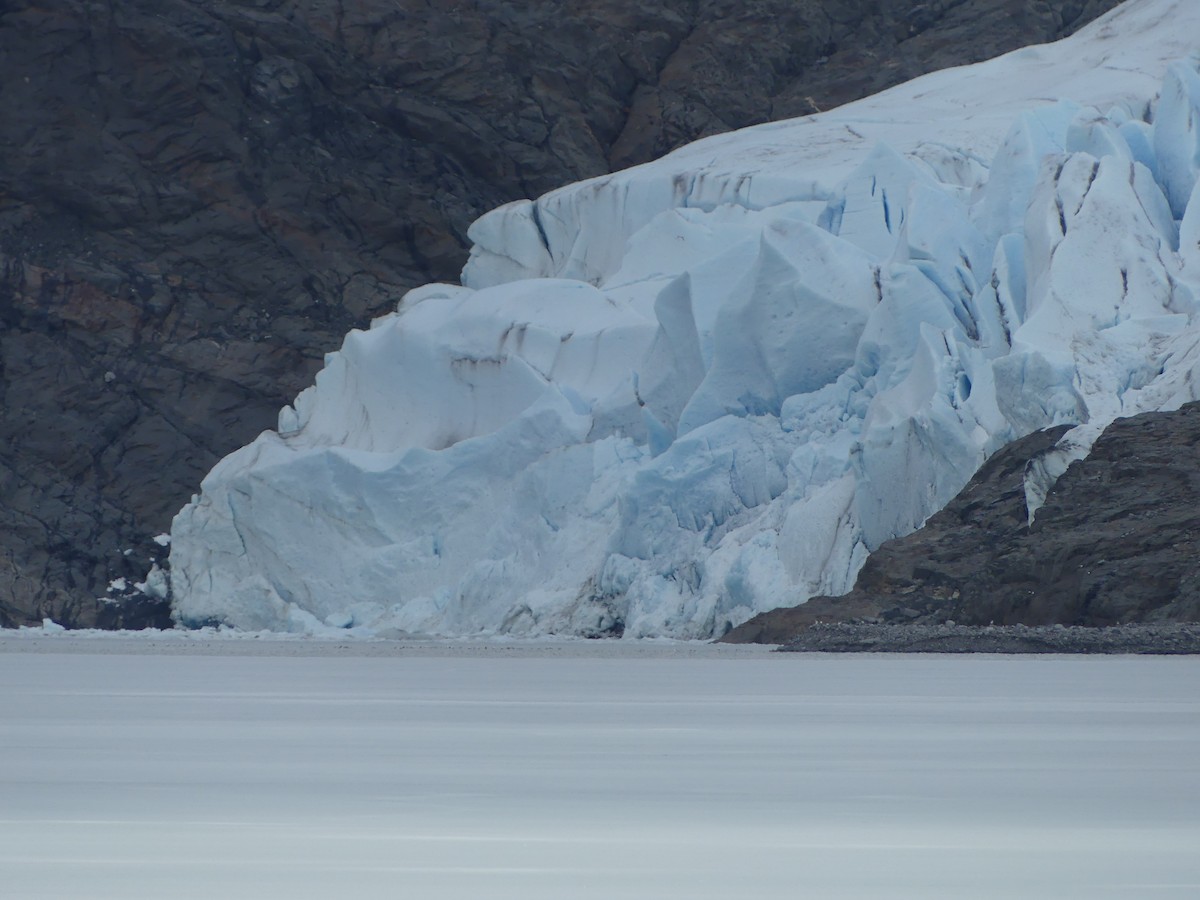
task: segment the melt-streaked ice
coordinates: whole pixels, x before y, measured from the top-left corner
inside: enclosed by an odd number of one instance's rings
[[[1200,188],[1200,58],[1193,56],[1200,6],[1190,0],[1133,0],[1066,41],[931,75],[832,112],[705,139],[653,163],[502,207],[476,221],[462,286],[435,284],[408,293],[395,312],[348,336],[310,388],[280,413],[279,428],[219,462],[172,527],[171,578],[178,621],[297,631],[342,628],[459,634],[487,633],[710,637],[762,610],[848,590],[867,553],[888,538],[914,530],[964,485],[988,455],[1013,438],[1050,424],[1078,424],[1028,482],[1031,516],[1050,482],[1113,418],[1193,401],[1200,356]]]

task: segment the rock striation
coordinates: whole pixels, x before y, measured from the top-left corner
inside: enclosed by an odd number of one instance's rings
[[[997,452],[956,498],[913,534],[886,542],[868,558],[851,593],[837,598],[817,597],[798,607],[763,613],[730,632],[724,639],[733,642],[787,643],[816,625],[843,622],[982,625],[1048,625],[1111,626],[1129,623],[1200,622],[1200,564],[1195,553],[1200,526],[1200,405],[1194,402],[1172,412],[1154,412],[1117,420],[1102,433],[1085,459],[1074,461],[1054,484],[1030,523],[1026,496],[1027,476],[1047,455],[1054,453],[1066,426],[1033,433]]]
[[[928,71],[1064,35],[1117,4],[1115,0],[826,0],[812,3],[580,0],[559,4],[295,0],[129,0],[118,5],[87,0],[9,0],[0,4],[0,567],[0,626],[52,619],[73,626],[133,627],[167,623],[167,605],[132,588],[167,551],[153,540],[218,459],[269,426],[347,330],[392,307],[405,288],[456,277],[466,257],[468,223],[503,202],[648,159],[705,134],[826,108]]]

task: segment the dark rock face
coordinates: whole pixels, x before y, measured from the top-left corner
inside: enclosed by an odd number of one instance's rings
[[[642,79],[630,96],[628,119],[609,155],[614,169],[651,159],[695,138],[767,121],[811,114],[863,97],[936,69],[982,61],[1023,45],[1050,41],[1066,35],[1119,4],[1119,0],[808,0],[702,0],[693,4],[677,4],[686,27],[654,77]]]
[[[816,598],[799,607],[762,614],[729,633],[726,640],[784,643],[818,622],[860,621],[923,624],[952,621],[961,625],[1063,625],[1106,626],[1136,622],[1200,622],[1200,404],[1190,404],[1174,412],[1145,414],[1116,421],[1101,435],[1086,458],[1072,464],[1054,485],[1029,526],[1024,490],[1025,467],[1056,444],[1066,427],[1034,433],[995,454],[957,497],[914,534],[885,543],[869,557],[850,595]]]
[[[1111,654],[1200,655],[1200,624],[1142,624],[1095,627],[1055,625],[1051,626],[991,626],[829,623],[811,626],[780,650],[794,652],[879,652],[896,653]]]
[[[503,202],[650,158],[704,134],[833,106],[931,69],[976,60],[1028,43],[1055,39],[1117,4],[1117,0],[577,0],[564,2],[361,0],[0,0],[0,626],[36,622],[46,615],[71,626],[164,624],[166,604],[96,602],[112,578],[138,579],[165,550],[152,543],[217,459],[274,424],[276,410],[302,389],[345,331],[390,308],[405,289],[428,281],[455,279],[466,255],[465,228],[477,215]]]

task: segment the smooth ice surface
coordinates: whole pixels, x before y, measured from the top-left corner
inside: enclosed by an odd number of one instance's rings
[[[666,659],[679,647],[639,643],[619,656],[571,656],[569,647],[425,645],[421,656],[383,644],[22,640],[0,638],[0,883],[4,896],[32,900],[55,898],[465,898],[688,898],[981,898],[1195,898],[1200,889],[1200,659],[1148,658],[807,656],[734,652]],[[590,642],[589,653],[622,653],[621,644]]]
[[[869,551],[918,527],[961,489],[988,455],[1015,437],[1052,424],[1077,425],[1061,446],[1031,468],[1026,493],[1032,518],[1052,481],[1115,417],[1177,407],[1200,396],[1200,187],[1200,5],[1193,0],[1132,0],[1066,40],[924,77],[832,112],[704,139],[655,162],[505,206],[476,221],[463,284],[414,289],[367,331],[354,331],[269,433],[218,463],[172,526],[171,585],[180,623],[309,632],[711,637],[763,610],[848,590]]]

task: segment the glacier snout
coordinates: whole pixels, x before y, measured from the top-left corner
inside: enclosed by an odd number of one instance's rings
[[[448,634],[485,633],[711,637],[765,609],[847,590],[869,550],[917,527],[961,488],[992,451],[1013,438],[1048,425],[1075,424],[1074,447],[1113,418],[1194,399],[1188,370],[1200,354],[1193,287],[1200,273],[1197,133],[1200,78],[1193,63],[1171,67],[1151,124],[1131,116],[1139,98],[1111,90],[1112,111],[1074,102],[1039,106],[959,147],[912,138],[909,115],[896,114],[894,141],[790,164],[755,148],[760,134],[779,141],[779,125],[722,137],[681,196],[678,175],[705,155],[697,149],[485,216],[465,287],[434,285],[410,293],[393,314],[350,336],[308,390],[280,414],[280,428],[221,461],[174,523],[171,560],[176,619],[187,625],[215,621],[246,629],[316,630],[343,627]],[[816,142],[881,107],[865,102],[793,126],[792,140]],[[941,75],[925,78],[925,97],[956,83]],[[993,61],[1029,78],[1021,58]],[[1047,49],[1071,59],[1071,41]]]

